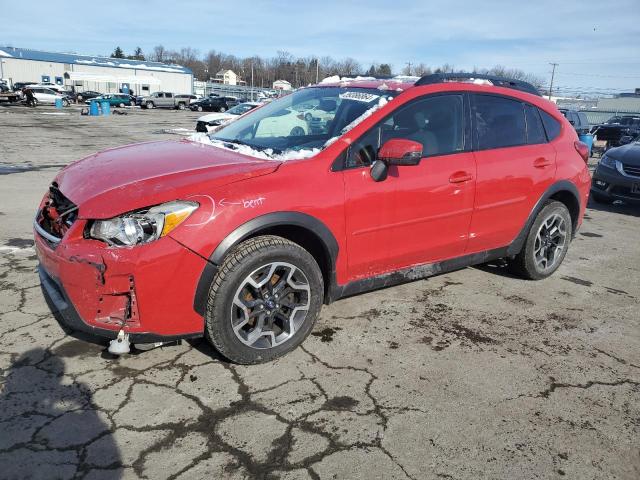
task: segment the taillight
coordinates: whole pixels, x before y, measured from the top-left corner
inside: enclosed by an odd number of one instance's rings
[[[589,154],[589,147],[584,143],[580,141],[574,141],[574,146],[576,150],[582,158],[586,164],[587,162],[588,164]]]

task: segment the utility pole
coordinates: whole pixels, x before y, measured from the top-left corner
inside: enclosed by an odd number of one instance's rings
[[[314,83],[318,84],[319,80],[319,60],[320,59],[316,58],[316,82]]]
[[[407,67],[407,75],[409,76],[411,75],[411,71],[412,63],[410,62],[408,62],[406,63]]]
[[[251,101],[255,100],[254,99],[254,70],[253,59],[251,62]]]
[[[553,84],[554,80],[555,72],[556,67],[560,64],[556,63],[550,63],[551,66],[552,64],[552,72],[550,85],[549,92],[549,100],[551,100],[552,93],[553,89]]]

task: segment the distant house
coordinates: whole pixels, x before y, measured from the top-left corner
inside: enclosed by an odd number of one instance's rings
[[[210,80],[214,83],[229,85],[243,85],[247,83],[241,79],[236,73],[231,70],[221,70]]]
[[[287,91],[291,91],[292,87],[291,83],[285,80],[277,80],[273,82],[272,87],[273,89],[278,90]]]

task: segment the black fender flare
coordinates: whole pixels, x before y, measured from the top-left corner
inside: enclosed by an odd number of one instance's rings
[[[252,219],[238,227],[221,241],[210,256],[197,284],[194,300],[194,310],[204,317],[206,310],[207,299],[210,286],[219,268],[228,252],[237,244],[263,230],[279,226],[294,226],[303,228],[316,237],[322,245],[326,258],[330,260],[329,272],[329,280],[331,284],[335,283],[335,266],[339,249],[337,240],[329,228],[320,220],[308,214],[292,211],[286,211],[266,214]]]
[[[568,192],[573,195],[580,209],[581,205],[579,192],[575,184],[568,180],[562,180],[553,184],[543,193],[534,206],[527,219],[523,227],[518,235],[509,246],[507,252],[508,256],[517,255],[523,247],[530,229],[538,214],[542,209],[546,201],[554,195],[561,192]],[[571,226],[573,230],[572,234],[575,235],[577,228],[577,223]]]

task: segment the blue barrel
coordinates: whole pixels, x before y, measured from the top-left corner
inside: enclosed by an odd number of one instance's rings
[[[579,135],[579,140],[587,145],[589,150],[589,156],[591,156],[591,153],[593,145],[593,134],[582,134],[584,135]]]
[[[56,98],[55,101],[55,108],[58,109],[62,109],[63,107],[63,103],[61,98]]]
[[[92,116],[97,116],[100,114],[99,109],[99,102],[96,100],[91,100],[90,103],[89,114]]]
[[[110,102],[108,101],[102,101],[100,102],[102,111],[102,115],[110,115]]]

